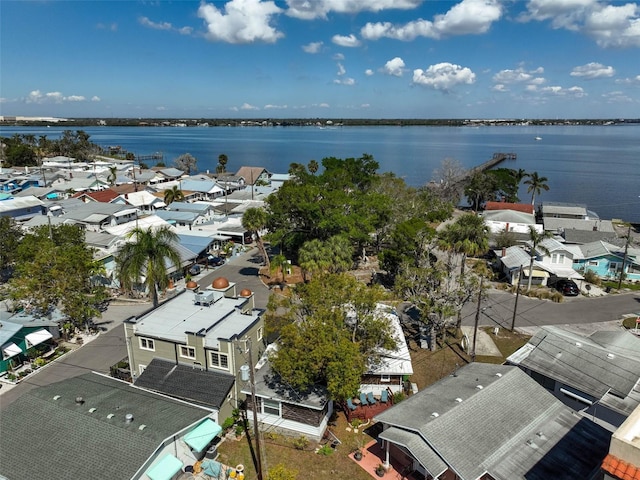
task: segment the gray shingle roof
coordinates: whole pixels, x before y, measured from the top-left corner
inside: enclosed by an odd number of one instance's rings
[[[212,370],[206,371],[184,365],[176,364],[172,362],[158,358],[154,358],[135,382],[136,386],[159,392],[170,396],[202,405],[208,408],[219,409],[233,386],[235,379],[232,375]]]
[[[85,478],[110,480],[131,478],[160,445],[162,441],[208,415],[206,410],[138,389],[124,382],[90,373],[30,391],[3,409],[0,421],[0,474],[12,480],[31,480],[35,478],[48,478],[60,480]],[[127,423],[124,416],[130,412],[134,421]],[[85,403],[77,404],[75,400],[80,395]],[[92,414],[90,408],[97,408]],[[115,414],[109,420],[108,414]]]
[[[428,388],[377,416],[376,420],[412,433],[419,437],[463,479],[476,479],[488,471],[494,478],[503,480],[552,478],[557,479],[589,478],[589,473],[598,466],[607,453],[610,433],[599,426],[573,415],[572,411],[519,369],[511,366],[473,363],[457,371],[456,375],[447,377]]]

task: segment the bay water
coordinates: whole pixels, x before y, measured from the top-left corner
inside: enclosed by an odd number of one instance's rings
[[[582,203],[605,219],[617,218],[640,223],[640,125],[588,126],[490,126],[468,127],[399,126],[253,127],[116,127],[100,126],[78,127],[59,126],[45,127],[0,127],[0,136],[9,137],[15,134],[45,135],[50,139],[59,138],[63,130],[83,130],[89,134],[91,141],[104,147],[117,145],[137,155],[163,154],[165,164],[170,165],[180,154],[189,153],[195,157],[200,171],[215,171],[219,154],[228,155],[227,171],[234,172],[244,165],[259,166],[276,173],[285,173],[293,162],[307,164],[312,158],[319,162],[325,157],[345,158],[371,154],[380,165],[379,172],[392,172],[412,186],[418,187],[430,181],[443,160],[449,158],[457,160],[463,167],[470,168],[489,160],[495,152],[515,153],[518,160],[504,161],[501,166],[538,173],[548,179],[549,189],[537,197],[536,202],[551,201]],[[519,197],[524,202],[531,201],[531,197],[522,186]]]

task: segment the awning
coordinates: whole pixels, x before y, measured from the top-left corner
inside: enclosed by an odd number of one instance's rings
[[[197,452],[201,452],[213,439],[215,437],[222,432],[222,428],[214,421],[210,419],[206,419],[185,436],[184,439],[187,444]]]
[[[221,240],[223,241],[230,240],[232,237],[224,235],[216,234],[215,234],[211,237],[215,240]]]
[[[8,343],[2,346],[3,357],[6,359],[10,358],[21,353],[22,353],[22,351],[20,347],[14,343]]]
[[[40,344],[54,337],[50,332],[44,329],[41,329],[26,335],[25,338],[27,341],[27,346],[30,347]]]
[[[152,480],[169,480],[181,470],[183,466],[183,462],[171,454],[167,454],[156,464],[146,471],[146,475]]]

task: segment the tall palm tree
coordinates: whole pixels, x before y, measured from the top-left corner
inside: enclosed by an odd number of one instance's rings
[[[185,200],[185,196],[182,190],[175,184],[171,189],[166,189],[164,192],[164,203],[168,205],[174,202],[181,201]]]
[[[467,256],[476,256],[485,252],[489,249],[488,238],[488,228],[482,217],[472,213],[468,213],[461,216],[453,223],[446,226],[444,230],[440,233],[440,245],[445,249],[455,254],[462,255],[461,270],[459,275],[464,276],[465,265]]]
[[[270,270],[270,260],[262,238],[259,231],[265,229],[268,221],[268,213],[262,208],[257,208],[248,208],[244,213],[242,219],[242,226],[248,231],[252,232],[255,236],[256,242],[264,260],[266,266]]]
[[[530,247],[529,254],[530,258],[528,275],[527,292],[530,291],[532,283],[532,273],[533,265],[536,255],[536,251],[541,251],[548,255],[550,251],[545,246],[540,244],[546,239],[552,237],[551,232],[544,231],[541,233],[537,232],[533,226],[529,226],[529,241]],[[518,289],[521,287],[518,283]]]
[[[219,173],[225,173],[226,171],[226,165],[228,161],[228,159],[227,155],[223,153],[218,156],[218,165],[216,169],[218,174]]]
[[[319,168],[319,165],[317,161],[315,160],[310,160],[309,164],[308,165],[308,169],[311,174],[315,175]]]
[[[526,186],[528,184],[527,193],[532,193],[532,198],[531,202],[533,206],[535,201],[535,196],[540,194],[543,190],[548,192],[549,188],[547,183],[548,181],[547,177],[539,176],[537,172],[532,173],[528,174],[528,179],[523,182]]]
[[[120,250],[116,258],[117,268],[117,276],[125,289],[130,289],[144,277],[143,283],[149,292],[155,308],[158,304],[158,290],[168,287],[168,270],[171,265],[179,268],[181,261],[180,256],[175,246],[178,241],[178,236],[167,225],[156,230],[136,228],[127,234],[127,238],[134,240],[125,244]]]

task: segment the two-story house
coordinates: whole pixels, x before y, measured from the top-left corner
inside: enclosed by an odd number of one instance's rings
[[[253,293],[246,289],[236,293],[236,285],[223,277],[217,277],[208,288],[196,291],[188,290],[142,316],[129,318],[124,324],[130,366],[134,380],[141,374],[155,357],[170,361],[177,365],[186,365],[196,369],[226,373],[235,377],[239,374],[241,366],[249,364],[249,348],[256,363],[264,349],[263,340],[264,326],[262,316],[263,311],[255,308]],[[228,394],[227,401],[220,408],[219,415],[223,420],[231,415],[232,410],[241,403],[240,388],[236,383]]]

